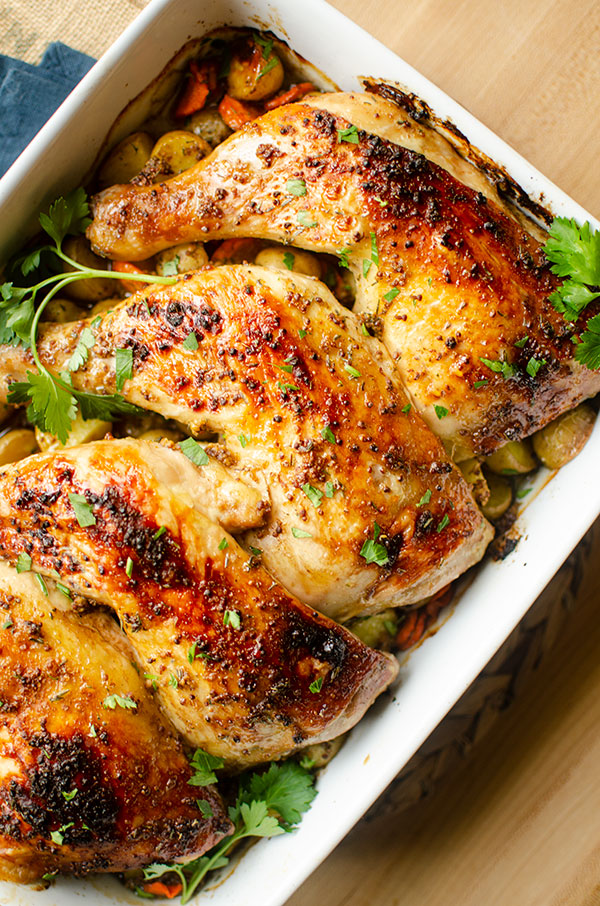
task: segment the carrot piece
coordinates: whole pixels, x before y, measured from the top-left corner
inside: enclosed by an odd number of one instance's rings
[[[239,262],[252,259],[256,250],[257,240],[250,238],[241,238],[237,239],[229,239],[224,241],[216,248],[211,257],[211,261],[216,262]]]
[[[210,91],[216,89],[216,74],[214,66],[207,64],[200,66],[193,60],[190,65],[190,70],[187,82],[174,113],[175,118],[180,118],[191,115],[203,108]]]
[[[172,899],[179,895],[183,889],[182,883],[178,881],[170,885],[158,880],[150,882],[143,883],[143,890],[147,893]]]
[[[218,108],[219,113],[224,121],[232,130],[236,131],[259,116],[260,112],[258,108],[252,105],[244,103],[226,94],[225,94]]]
[[[315,86],[310,82],[304,82],[293,86],[284,92],[272,98],[265,103],[265,108],[268,110],[274,109],[282,105],[298,100],[311,91],[313,91]]]
[[[140,262],[137,265],[126,261],[111,261],[111,267],[112,271],[125,274],[146,274],[151,267],[150,261]],[[126,292],[133,293],[143,289],[145,284],[141,281],[130,281],[122,279],[122,284]]]

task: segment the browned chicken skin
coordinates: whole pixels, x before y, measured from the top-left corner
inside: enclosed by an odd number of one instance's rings
[[[224,530],[201,513],[193,494],[174,493],[167,482],[174,470],[192,468],[182,453],[153,443],[130,440],[109,440],[31,457],[0,472],[0,554],[14,565],[22,552],[29,552],[34,570],[47,576],[58,574],[62,583],[75,592],[115,608],[141,670],[150,674],[164,713],[187,741],[225,759],[229,766],[238,768],[284,756],[304,744],[330,739],[349,729],[398,672],[396,660],[366,646],[351,633],[292,598]],[[82,528],[74,508],[72,493],[84,498],[95,522]]]
[[[114,391],[115,348],[133,348],[133,378],[122,387],[125,398],[187,424],[194,431],[220,432],[224,441],[212,450],[233,473],[248,483],[257,497],[244,525],[264,525],[246,534],[244,542],[262,550],[262,560],[273,576],[303,601],[338,619],[420,600],[435,592],[480,559],[492,534],[460,473],[411,405],[381,344],[360,332],[356,318],[336,301],[325,286],[312,278],[257,267],[232,266],[203,270],[171,287],[146,290],[101,316],[87,364],[73,375],[74,385],[84,390]],[[47,366],[60,371],[89,321],[46,327],[39,341],[39,353]],[[29,354],[22,347],[5,349],[2,368],[7,381],[23,377],[30,365]],[[367,560],[361,551],[380,529],[389,560],[381,566]],[[192,331],[198,339],[198,350],[191,352],[182,345]]]
[[[483,180],[432,130],[411,120],[392,102],[368,95],[332,94],[278,108],[242,128],[199,164],[158,186],[115,186],[96,197],[89,237],[98,251],[111,257],[138,260],[182,241],[255,235],[334,254],[344,248],[358,284],[356,310],[378,318],[382,337],[423,417],[456,457],[489,452],[508,440],[526,436],[600,388],[600,375],[576,363],[567,326],[546,298],[556,285],[537,239],[510,214]],[[507,361],[516,368],[509,380],[480,360]],[[292,194],[286,186],[289,179],[305,181],[305,195]],[[526,370],[531,358],[544,363],[533,378]],[[435,406],[449,410],[440,420]]]
[[[132,651],[116,622],[103,612],[79,614],[72,603],[48,580],[46,595],[32,573],[19,575],[5,563],[0,563],[0,838],[0,878],[24,882],[58,870],[84,873],[125,870],[156,860],[190,860],[212,847],[232,828],[214,788],[189,786],[192,771],[177,739],[159,711],[146,683],[131,663]],[[195,800],[203,801],[210,817],[204,817]]]

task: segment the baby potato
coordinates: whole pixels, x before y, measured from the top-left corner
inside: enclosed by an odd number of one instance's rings
[[[524,474],[534,470],[537,464],[531,450],[531,446],[528,440],[521,441],[510,441],[485,458],[485,467],[497,474]]]
[[[582,450],[590,436],[596,419],[596,415],[592,407],[584,402],[572,410],[563,414],[533,435],[532,441],[534,451],[544,465],[550,469],[558,469],[570,461]]]
[[[113,296],[102,300],[94,305],[88,315],[93,318],[98,315],[113,309],[123,301],[123,299],[117,296]]]
[[[320,769],[326,766],[338,752],[346,738],[347,733],[330,740],[322,743],[318,743],[308,746],[301,751],[300,756],[300,763],[305,764],[308,769]]]
[[[475,458],[469,458],[458,463],[458,467],[469,485],[470,485],[473,496],[480,506],[484,505],[489,501],[490,495],[490,491],[483,472],[480,462]]]
[[[493,473],[486,474],[486,479],[489,490],[489,497],[486,503],[481,506],[481,510],[486,518],[492,521],[499,519],[508,509],[512,501],[512,488],[510,482],[504,478]]]
[[[292,271],[310,276],[321,278],[321,269],[320,262],[313,254],[299,249],[289,249],[273,246],[262,249],[255,258],[255,263],[261,266]]]
[[[75,282],[64,287],[65,294],[71,298],[84,302],[93,303],[114,293],[114,285],[115,281],[109,278],[103,278],[97,277]],[[102,270],[106,270],[106,262],[92,251],[89,243],[84,236],[76,236],[65,239],[62,250],[71,258],[86,267]],[[69,273],[76,270],[73,266],[63,263],[63,271]]]
[[[83,444],[102,439],[112,429],[112,423],[96,419],[84,420],[79,412],[73,422],[64,446],[69,447]],[[40,449],[44,452],[58,450],[62,448],[60,441],[52,434],[35,428],[35,438]]]
[[[353,621],[348,628],[365,644],[373,648],[379,648],[389,643],[396,633],[398,628],[397,613],[395,610],[390,608],[379,613]]]
[[[19,461],[30,455],[38,450],[35,435],[33,431],[26,429],[15,429],[8,431],[0,437],[0,466]]]
[[[144,132],[135,132],[125,138],[111,151],[99,170],[98,177],[100,189],[116,184],[127,183],[141,172],[148,160],[152,152],[153,142],[151,136]]]
[[[165,177],[176,175],[186,170],[204,158],[213,148],[200,136],[186,130],[175,130],[166,133],[160,137],[152,149],[151,155],[143,171],[150,181],[156,182]]]
[[[276,93],[282,85],[284,77],[284,68],[278,56],[268,49],[268,45],[263,48],[254,42],[249,42],[244,49],[233,56],[227,78],[227,93],[232,97],[241,101],[260,101]]]
[[[60,323],[65,323],[82,319],[87,316],[86,312],[71,300],[58,297],[54,297],[47,305],[42,315],[42,320]]]
[[[155,259],[156,272],[161,276],[169,276],[196,270],[208,264],[208,256],[202,243],[184,243],[165,250],[157,255]]]
[[[218,111],[219,110],[209,108],[200,111],[190,116],[187,122],[188,129],[208,143],[212,149],[226,139],[231,133],[231,129],[226,125]]]

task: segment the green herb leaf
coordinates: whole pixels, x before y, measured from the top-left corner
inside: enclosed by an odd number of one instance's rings
[[[542,367],[548,363],[545,359],[537,359],[532,356],[529,360],[526,366],[526,371],[529,376],[535,378],[537,374]]]
[[[262,78],[265,75],[274,69],[278,65],[279,61],[278,57],[272,56],[270,60],[266,64],[260,71],[258,75],[258,79]]]
[[[478,389],[481,387],[485,386],[490,382],[486,379],[482,379],[475,382],[474,381],[473,387],[474,389]]]
[[[434,405],[434,410],[436,415],[438,419],[442,419],[448,415],[449,411],[447,408],[441,405]]]
[[[370,232],[371,248],[371,260],[375,265],[379,265],[379,256],[377,244],[377,240],[375,232]]]
[[[505,361],[499,360],[493,360],[481,357],[480,356],[480,361],[493,372],[502,374],[505,380],[513,378],[516,374],[516,370],[515,366]]]
[[[131,557],[128,557],[126,563],[125,571],[128,578],[131,578],[133,573],[133,565],[134,567],[133,561]]]
[[[446,514],[444,514],[436,529],[436,532],[439,533],[449,524],[449,516]]]
[[[325,496],[328,498],[333,498],[335,490],[334,484],[330,481],[325,482]]]
[[[373,538],[365,541],[362,546],[360,554],[366,560],[367,564],[375,564],[382,567],[389,563],[389,556],[386,547],[378,541],[381,532],[381,528],[376,521],[374,527]]]
[[[75,397],[61,386],[55,382],[49,374],[27,371],[27,382],[16,382],[9,385],[8,402],[16,404],[21,404],[30,400],[27,410],[27,416],[30,422],[56,436],[62,445],[66,443],[72,422],[77,412],[77,406]]]
[[[302,178],[291,178],[286,181],[285,188],[288,193],[295,196],[303,196],[307,194],[306,181]]]
[[[182,344],[185,349],[189,351],[196,351],[199,345],[197,337],[194,332],[190,332],[183,342]]]
[[[81,527],[88,527],[96,524],[96,519],[93,513],[93,506],[86,500],[85,496],[70,492],[68,497],[75,513],[76,519]]]
[[[180,262],[180,256],[176,254],[173,258],[163,264],[162,269],[162,276],[174,276],[178,274],[178,270]]]
[[[62,845],[64,840],[64,835],[66,831],[70,828],[74,826],[74,822],[70,822],[60,827],[58,830],[56,830],[51,832],[50,835],[52,842],[58,845]]]
[[[383,299],[388,302],[391,302],[396,298],[400,291],[396,288],[392,288],[390,291],[383,296]]]
[[[311,533],[301,528],[292,527],[291,532],[292,530],[292,535],[296,538],[300,539],[307,538],[312,538]]]
[[[116,694],[111,694],[106,697],[103,702],[103,705],[105,709],[115,710],[117,706],[126,710],[136,710],[138,706],[134,699],[130,695],[123,696]]]
[[[372,261],[368,259],[363,259],[362,266],[363,277],[367,277],[369,272],[372,265]]]
[[[299,337],[300,339],[304,339],[307,335],[307,330],[303,329],[299,329],[298,332]]]
[[[339,143],[343,141],[354,144],[359,144],[359,139],[358,130],[356,125],[352,125],[342,130],[337,130],[338,142]]]
[[[242,447],[243,448],[245,448],[250,442],[252,437],[241,434],[238,437],[240,443]]]
[[[349,261],[349,255],[351,252],[351,248],[344,248],[337,251],[336,253],[339,257],[339,261],[340,267],[344,268],[349,269],[350,266]]]
[[[403,414],[407,414],[411,412],[412,405],[411,403],[407,403],[402,407],[401,411]]]
[[[321,504],[321,501],[324,495],[322,491],[312,486],[308,482],[302,485],[301,489],[311,502],[315,508],[319,508]]]
[[[271,54],[273,47],[274,43],[272,39],[267,39],[262,36],[257,34],[254,37],[255,42],[262,48],[262,53],[263,59],[268,60]]]
[[[58,247],[68,234],[76,235],[84,232],[87,227],[91,222],[89,207],[86,194],[83,188],[78,188],[65,196],[58,198],[49,208],[48,214],[42,213],[39,218],[42,228],[55,242]]]
[[[358,378],[361,376],[361,372],[349,364],[345,362],[344,367],[345,371],[353,378]]]
[[[27,572],[31,570],[32,566],[32,560],[31,556],[27,553],[24,552],[19,554],[16,565],[16,569],[17,573]]]
[[[187,781],[189,785],[200,787],[208,786],[217,782],[217,778],[214,772],[224,767],[224,762],[220,757],[214,756],[198,748],[195,751],[190,761],[190,765],[194,772],[193,776]]]
[[[588,319],[585,331],[581,334],[581,342],[576,346],[575,353],[575,357],[577,361],[591,369],[600,369],[600,314]]]
[[[336,439],[334,433],[329,425],[324,428],[320,432],[322,437],[328,442],[332,444],[336,444]]]
[[[284,265],[288,270],[292,271],[294,266],[295,260],[295,255],[287,250],[283,255],[283,261]]]
[[[213,817],[213,810],[209,802],[201,799],[197,799],[196,803],[203,817],[207,819]]]
[[[525,336],[514,342],[515,347],[520,348],[524,348],[524,347],[529,339],[529,336]]]
[[[310,807],[316,795],[314,787],[314,778],[293,760],[280,763],[272,763],[266,772],[254,773],[242,781],[242,791],[240,798],[245,802],[260,801],[265,803],[268,811],[277,813],[286,826],[292,826],[298,823],[303,815]]]
[[[298,223],[307,228],[311,228],[317,226],[317,221],[313,220],[308,210],[302,210],[297,213],[297,219]]]
[[[228,546],[228,542],[227,538],[224,537],[220,542],[218,548],[221,551],[225,550]]]
[[[544,247],[545,254],[552,263],[551,269],[556,275],[569,278],[575,282],[591,285],[600,285],[600,232],[594,231],[588,221],[580,227],[575,220],[557,216],[549,229],[549,237]]]
[[[64,799],[68,802],[72,801],[77,794],[78,793],[78,789],[76,788],[69,792],[66,792],[62,791],[61,793]]]
[[[68,371],[75,372],[87,362],[90,349],[94,346],[96,338],[91,328],[85,327],[80,334],[78,342],[74,352],[68,361],[66,367]]]
[[[310,692],[315,694],[321,691],[323,683],[323,677],[319,677],[311,683],[309,687]]]
[[[158,540],[167,531],[165,526],[160,526],[157,530],[152,536],[152,540]]]
[[[419,501],[417,505],[419,507],[423,506],[429,503],[431,499],[432,495],[432,491],[429,489],[427,489]]]
[[[133,352],[131,348],[118,348],[115,352],[116,388],[119,394],[122,390],[126,380],[131,380],[133,375]]]
[[[225,610],[223,616],[223,626],[231,626],[232,629],[239,630],[241,627],[241,619],[239,613],[235,610]]]
[[[210,459],[204,448],[196,441],[190,437],[183,441],[179,442],[178,446],[185,455],[189,459],[197,466],[204,466],[209,464]]]

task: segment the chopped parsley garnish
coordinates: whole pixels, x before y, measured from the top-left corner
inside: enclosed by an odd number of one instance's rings
[[[47,597],[48,595],[48,590],[44,579],[42,575],[38,573],[35,573],[35,578],[38,583],[43,594]]]
[[[309,689],[310,692],[315,694],[320,692],[322,688],[323,682],[323,677],[319,677],[310,684]]]
[[[262,550],[259,548],[249,545],[249,549],[250,551],[254,557],[258,557],[262,556]]]
[[[268,60],[271,55],[274,43],[273,39],[267,39],[262,36],[257,34],[254,37],[255,42],[262,48],[262,55],[264,60]]]
[[[515,347],[520,348],[524,348],[524,347],[529,339],[529,336],[525,336],[520,339],[514,342]]]
[[[24,552],[19,554],[16,565],[16,569],[17,573],[27,572],[31,570],[32,566],[32,560],[31,556],[27,553]]]
[[[3,623],[1,627],[3,631],[10,628],[14,625],[12,620],[9,616]]]
[[[213,817],[213,810],[209,802],[201,799],[197,799],[196,803],[203,817],[207,819]]]
[[[56,587],[58,591],[70,600],[72,600],[72,594],[69,588],[65,585],[59,581],[56,582]]]
[[[278,64],[280,60],[274,54],[260,71],[257,78],[259,79],[275,68]]]
[[[158,540],[162,535],[166,533],[166,528],[165,526],[161,526],[152,536],[152,540]]]
[[[363,277],[367,277],[371,267],[372,263],[372,261],[368,259],[363,259],[362,266]]]
[[[222,538],[217,548],[221,551],[225,550],[228,546],[228,541],[226,537]]]
[[[244,448],[249,444],[251,440],[251,436],[247,436],[242,433],[238,437],[240,443],[243,448]]]
[[[311,533],[301,528],[298,528],[294,526],[291,530],[294,537],[300,539],[308,538],[312,538]]]
[[[412,405],[411,403],[407,403],[402,407],[401,411],[403,414],[407,414],[411,412]]]
[[[128,557],[126,562],[125,571],[128,578],[131,578],[133,573],[133,565],[134,567],[133,561],[131,557]]]
[[[312,486],[308,482],[302,485],[301,489],[311,502],[316,509],[320,507],[323,496],[324,496],[322,491]]]
[[[315,227],[317,225],[317,221],[312,219],[309,210],[300,210],[297,215],[297,222],[304,227],[309,228]]]
[[[116,694],[110,694],[104,699],[103,704],[105,709],[115,710],[117,706],[126,710],[136,710],[138,706],[134,699],[130,695],[123,696]]]
[[[87,527],[96,525],[96,519],[93,513],[93,507],[86,499],[83,495],[71,492],[67,495],[73,508],[77,521],[81,527]]]
[[[352,125],[347,128],[342,130],[337,129],[338,143],[340,143],[343,141],[354,144],[359,144],[359,139],[358,130],[356,125]]]
[[[220,757],[211,755],[198,747],[190,760],[190,766],[194,772],[191,778],[187,781],[190,786],[203,787],[213,784],[217,782],[217,777],[214,771],[224,768],[224,762]]]
[[[480,357],[480,362],[495,373],[501,373],[505,380],[511,379],[515,376],[516,372],[515,366],[505,361],[499,360],[492,360],[484,357]]]
[[[350,248],[346,247],[337,251],[336,253],[339,257],[339,261],[340,267],[344,268],[349,269],[350,266],[349,261]]]
[[[364,558],[368,564],[374,563],[382,568],[389,563],[389,556],[386,547],[378,541],[381,532],[381,528],[376,521],[374,527],[373,538],[366,540],[363,544],[359,555]]]
[[[448,515],[444,514],[436,529],[436,532],[439,533],[448,525],[450,521]]]
[[[287,250],[283,255],[283,264],[288,270],[292,271],[294,266],[295,260],[295,255]]]
[[[299,329],[298,332],[299,337],[300,339],[304,339],[307,335],[307,330],[303,329]]]
[[[533,355],[527,363],[526,368],[526,372],[530,377],[535,378],[537,374],[542,367],[548,363],[545,359],[536,359]]]
[[[170,674],[169,681],[169,685],[174,688],[178,688],[178,682],[177,678],[174,674]]]
[[[477,381],[473,384],[474,389],[478,389],[481,387],[485,386],[490,382],[486,379],[482,379]]]
[[[345,371],[354,379],[361,377],[361,372],[349,364],[345,362],[344,367]]]
[[[162,269],[164,276],[173,276],[178,274],[178,270],[180,262],[180,256],[176,254],[173,258],[163,264]]]
[[[334,433],[329,425],[324,428],[320,432],[322,437],[328,442],[332,444],[336,444],[336,439]]]
[[[75,788],[69,792],[66,792],[62,791],[61,794],[65,800],[65,801],[69,802],[72,801],[77,794],[79,789]]]
[[[371,248],[371,260],[375,265],[379,265],[379,256],[377,244],[377,240],[375,232],[370,232]]]
[[[288,363],[283,365],[277,366],[279,369],[287,373],[292,373],[293,371],[293,365]]]
[[[391,302],[396,298],[400,291],[396,288],[392,288],[390,291],[383,296],[383,299],[388,302]]]
[[[423,506],[429,503],[431,499],[432,495],[432,491],[429,489],[427,489],[419,501],[417,505],[419,507]]]
[[[333,498],[335,490],[334,484],[330,481],[325,482],[325,496],[328,498]]]
[[[225,610],[223,616],[223,626],[231,626],[232,629],[239,630],[241,627],[241,620],[240,616],[238,612],[234,610]]]
[[[242,839],[250,837],[272,837],[289,831],[301,820],[302,814],[308,810],[316,794],[313,776],[295,761],[272,763],[266,771],[242,775],[239,782],[238,795],[235,804],[229,808],[229,816],[234,824],[234,831],[207,854],[185,864],[175,863],[153,863],[144,869],[144,881],[152,881],[169,874],[176,876],[182,885],[181,902],[182,906],[189,902],[209,871],[228,865],[228,854]]]
[[[449,411],[447,408],[441,405],[434,405],[434,410],[436,415],[438,419],[442,419],[448,415]]]
[[[122,390],[126,380],[131,380],[133,375],[133,352],[131,348],[118,348],[115,352],[116,388],[119,394]]]
[[[159,679],[158,675],[150,673],[143,673],[144,679],[151,681],[151,685],[153,690],[157,690],[158,686],[158,679]]]
[[[92,329],[84,327],[75,350],[64,371],[58,374],[49,371],[41,361],[37,349],[38,325],[47,304],[69,284],[85,279],[97,277],[120,280],[122,275],[118,272],[90,268],[70,258],[61,248],[66,236],[83,233],[90,222],[88,201],[84,190],[80,188],[54,202],[47,213],[40,214],[40,224],[52,241],[15,262],[26,277],[42,266],[42,252],[54,257],[52,276],[47,276],[47,268],[39,272],[39,282],[27,287],[19,287],[7,281],[0,288],[0,339],[4,345],[21,345],[30,348],[37,371],[27,371],[27,380],[13,383],[9,386],[8,401],[16,405],[27,404],[27,417],[33,425],[56,436],[61,443],[65,445],[73,421],[79,409],[84,419],[96,418],[109,421],[123,414],[139,414],[140,410],[117,394],[100,395],[74,389],[70,374],[86,362],[93,343]],[[132,273],[127,278],[136,282],[169,285],[175,282],[174,278]],[[70,269],[69,273],[61,269],[60,262],[66,263]]]
[[[70,828],[74,826],[74,822],[70,822],[60,827],[58,830],[56,830],[51,832],[50,835],[52,842],[58,845],[62,845],[64,841],[64,835],[66,831]]]
[[[182,344],[185,349],[189,351],[196,351],[199,345],[197,337],[194,332],[190,332],[185,339]]]
[[[362,335],[366,337],[370,337],[371,335],[363,321],[361,324],[361,331]]]
[[[289,178],[285,185],[286,191],[290,194],[297,196],[304,196],[307,192],[305,180],[302,178]]]
[[[210,460],[208,455],[203,447],[196,441],[193,438],[189,437],[182,441],[177,445],[188,459],[197,466],[205,466],[209,464]]]

